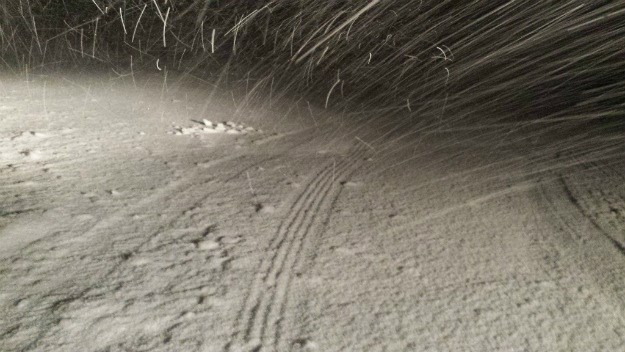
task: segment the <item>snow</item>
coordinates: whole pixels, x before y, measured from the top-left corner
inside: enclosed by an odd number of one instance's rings
[[[176,135],[189,135],[210,134],[215,133],[238,134],[243,134],[255,132],[262,133],[262,130],[257,130],[251,126],[247,126],[230,121],[214,123],[206,119],[202,119],[201,123],[201,125],[196,125],[189,127],[174,126],[174,130],[172,133]]]
[[[180,86],[165,90],[149,78],[138,87],[120,79],[40,76],[29,79],[3,77],[0,91],[0,351],[625,351],[625,187],[625,167],[622,157],[610,158],[598,147],[615,141],[597,140],[596,150],[562,161],[545,153],[537,155],[512,136],[493,145],[492,137],[452,131],[419,134],[415,140],[376,145],[376,129],[352,128],[338,117],[309,119],[294,115],[276,120],[271,117],[285,115],[279,108],[262,114],[244,110],[216,97],[208,103],[203,95]]]

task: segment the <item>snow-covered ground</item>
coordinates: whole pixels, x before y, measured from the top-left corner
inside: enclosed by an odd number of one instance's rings
[[[600,147],[616,144],[599,140],[581,156],[546,152],[530,148],[525,140],[467,131],[423,131],[406,139],[377,143],[375,128],[351,125],[342,117],[323,117],[306,108],[255,111],[251,106],[200,90],[162,84],[156,79],[133,82],[114,78],[41,77],[1,79],[0,91],[0,351],[622,351],[625,346],[625,153]]]

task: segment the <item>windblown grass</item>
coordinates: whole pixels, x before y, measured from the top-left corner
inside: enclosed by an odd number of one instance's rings
[[[247,91],[296,94],[323,106],[378,116],[392,116],[403,123],[426,121],[436,124],[549,123],[564,123],[568,126],[592,126],[611,129],[624,125],[625,96],[625,4],[615,1],[443,0],[403,1],[381,0],[353,1],[142,0],[7,0],[0,3],[0,50],[3,66],[16,70],[33,70],[50,67],[110,66],[118,72],[127,74],[141,69],[182,71],[211,81],[238,80],[245,83]]]

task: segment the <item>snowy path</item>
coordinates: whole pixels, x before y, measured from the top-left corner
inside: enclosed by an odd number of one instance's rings
[[[625,351],[625,167],[622,158],[580,161],[563,171],[553,167],[556,157],[538,159],[513,142],[494,149],[488,139],[469,142],[452,134],[423,136],[418,143],[398,143],[387,150],[366,145],[367,135],[344,132],[337,123],[286,119],[274,130],[270,119],[246,117],[240,109],[194,100],[181,90],[129,94],[129,87],[114,82],[51,79],[28,83],[4,78],[0,105],[0,351],[604,351]],[[172,134],[174,125],[186,126],[202,120],[229,121],[237,112],[242,124],[256,128],[247,134],[207,133]]]

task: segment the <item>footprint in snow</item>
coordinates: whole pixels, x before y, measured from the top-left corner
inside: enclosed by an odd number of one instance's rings
[[[196,315],[196,313],[192,311],[186,311],[181,314],[180,318],[184,320],[188,320],[193,319]]]
[[[74,219],[76,219],[78,221],[84,222],[92,220],[95,218],[92,214],[84,213],[79,213],[81,214],[76,214],[74,215]]]
[[[146,265],[152,262],[150,259],[143,257],[138,256],[134,256],[130,258],[129,263],[131,265],[137,267]]]
[[[270,205],[262,204],[263,203],[259,203],[255,205],[256,212],[262,214],[272,214],[276,212],[276,208],[274,206]]]
[[[39,160],[43,158],[43,154],[41,151],[37,150],[24,150],[19,153],[25,158],[23,159],[25,159],[33,161]]]
[[[233,236],[231,237],[224,236],[217,238],[217,240],[208,239],[204,239],[196,242],[195,243],[196,248],[203,251],[212,251],[220,249],[224,245],[233,245],[239,243],[243,240],[241,236]]]
[[[17,309],[22,310],[26,308],[30,305],[30,303],[28,299],[20,299],[16,302],[15,306]]]
[[[233,237],[221,237],[217,240],[220,240],[218,241],[226,245],[229,245],[236,244],[242,241],[242,240],[241,236],[235,236]]]
[[[11,138],[11,140],[21,140],[37,138],[44,138],[49,136],[50,135],[34,131],[25,131],[20,134],[16,136]]]
[[[341,181],[341,185],[345,187],[352,188],[362,187],[364,184],[363,182],[345,181],[343,181],[342,183]]]
[[[222,245],[218,242],[213,240],[202,240],[197,242],[196,243],[196,248],[203,251],[211,251],[219,249]]]
[[[218,256],[213,256],[209,258],[209,263],[212,268],[215,269],[223,271],[228,269],[233,258],[229,256],[226,252],[222,252],[217,255]]]
[[[319,351],[319,347],[317,343],[308,338],[299,338],[301,339],[297,339],[293,342],[293,346],[295,350],[295,351],[310,352]]]

